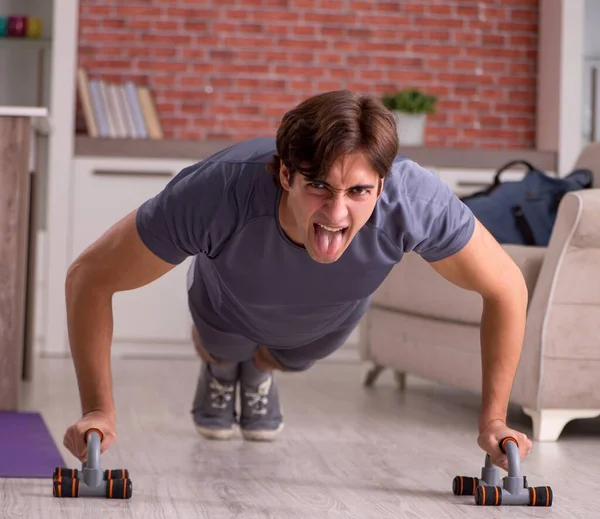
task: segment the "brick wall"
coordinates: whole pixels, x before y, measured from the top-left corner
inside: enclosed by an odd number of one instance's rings
[[[150,86],[154,92],[166,137],[179,139],[234,138],[274,134],[281,114],[304,98],[321,91],[343,88],[380,93],[415,85],[439,95],[439,112],[428,120],[427,144],[431,146],[452,146],[488,148],[534,147],[538,0],[411,0],[405,1],[349,0],[116,0],[81,0],[79,52],[80,65],[87,68],[91,76],[117,81],[131,79]]]

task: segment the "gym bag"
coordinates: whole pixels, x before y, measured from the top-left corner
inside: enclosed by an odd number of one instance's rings
[[[525,160],[515,160],[504,165],[496,173],[492,185],[484,190],[461,198],[464,202],[499,243],[544,246],[548,245],[561,199],[567,192],[590,188],[594,179],[589,169],[578,169],[563,177],[553,177],[537,169]],[[517,181],[501,182],[500,177],[502,173],[516,165],[524,165],[527,169],[524,179]]]

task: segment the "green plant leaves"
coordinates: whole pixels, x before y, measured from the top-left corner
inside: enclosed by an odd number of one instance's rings
[[[400,111],[408,113],[427,113],[431,114],[435,112],[437,97],[433,95],[427,94],[415,88],[398,91],[392,94],[387,94],[382,97],[382,102],[388,109]]]

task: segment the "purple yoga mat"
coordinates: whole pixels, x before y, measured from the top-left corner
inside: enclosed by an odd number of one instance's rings
[[[55,467],[64,467],[65,463],[43,419],[39,413],[27,412],[0,412],[0,477],[7,478],[52,478]]]

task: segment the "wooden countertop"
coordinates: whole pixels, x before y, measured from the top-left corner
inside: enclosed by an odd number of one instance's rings
[[[199,160],[236,142],[231,140],[189,141],[137,139],[100,139],[83,136],[75,136],[75,156],[182,159]],[[527,160],[537,167],[546,171],[556,171],[557,153],[553,151],[544,151],[532,149],[520,149],[498,150],[409,147],[402,147],[400,152],[426,167],[466,168],[471,169],[496,169],[510,160],[521,159]]]

